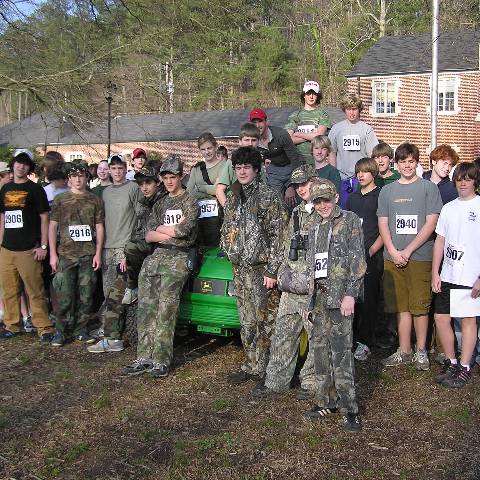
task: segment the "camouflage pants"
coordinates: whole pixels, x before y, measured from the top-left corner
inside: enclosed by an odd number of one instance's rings
[[[263,281],[265,265],[246,267],[234,266],[234,281],[241,328],[241,337],[246,356],[246,360],[242,368],[245,372],[264,376],[270,357],[270,346],[279,304],[280,294],[277,288],[269,289],[263,286]]]
[[[112,284],[108,295],[105,300],[105,310],[103,314],[104,336],[113,339],[121,339],[124,328],[126,311],[127,306],[122,304],[121,302],[123,298],[127,282],[126,281],[126,274],[117,274],[116,278]]]
[[[346,317],[342,316],[339,309],[329,309],[325,307],[322,293],[318,292],[316,298],[311,342],[313,346],[315,371],[318,383],[316,399],[319,406],[324,407],[338,407],[341,413],[351,412],[356,414],[358,410],[355,393],[353,356],[351,351],[352,345],[352,326],[353,316]]]
[[[53,279],[52,284],[56,294],[58,307],[56,318],[56,329],[64,333],[67,325],[73,326],[73,334],[77,335],[86,329],[88,323],[91,317],[97,278],[97,274],[92,267],[92,256],[86,256],[75,260],[71,260],[60,257],[59,259],[58,270]]]
[[[103,250],[102,257],[102,276],[104,297],[107,298],[110,290],[114,281],[116,280],[118,272],[117,268],[121,261],[125,259],[124,249],[120,248],[108,248]]]
[[[141,240],[127,242],[124,250],[127,262],[127,288],[133,289],[138,288],[138,278],[143,262],[147,256],[151,254],[153,250],[153,245]]]
[[[287,391],[294,374],[300,340],[300,336],[304,327],[304,323],[300,311],[306,307],[309,300],[309,296],[283,292],[281,298],[277,318],[275,324],[275,330],[271,340],[270,359],[267,367],[265,384],[268,388],[277,392]],[[309,390],[316,390],[316,381],[313,358],[313,348],[310,347],[305,361],[300,373],[300,379],[302,387]]]
[[[137,318],[138,341],[137,348],[137,358],[149,359],[161,364],[170,365],[173,355],[173,342],[178,310],[182,291],[189,274],[186,264],[187,253],[158,249],[144,261],[139,277],[139,284]]]

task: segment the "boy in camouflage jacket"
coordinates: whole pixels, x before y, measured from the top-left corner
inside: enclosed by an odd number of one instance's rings
[[[309,229],[309,244],[307,254],[307,263],[311,265],[309,287],[312,298],[308,317],[313,323],[311,344],[313,345],[315,370],[318,384],[316,398],[317,404],[304,415],[312,419],[318,419],[338,411],[343,414],[344,429],[348,432],[358,432],[361,427],[355,393],[353,356],[351,351],[352,345],[352,325],[355,301],[362,293],[364,276],[366,269],[363,236],[360,219],[356,214],[340,209],[336,204],[339,196],[333,183],[322,179],[320,183],[312,184],[310,198],[318,215],[318,222]]]
[[[222,228],[220,245],[234,266],[234,282],[240,319],[242,341],[246,354],[246,361],[240,372],[229,375],[229,381],[233,384],[242,383],[252,378],[257,378],[263,382],[269,358],[270,342],[277,311],[279,294],[276,285],[277,272],[282,259],[280,254],[284,230],[287,219],[287,213],[283,203],[276,191],[259,181],[258,175],[262,161],[260,153],[252,147],[241,147],[232,154],[232,162],[237,180],[232,186],[227,198],[224,221]]]

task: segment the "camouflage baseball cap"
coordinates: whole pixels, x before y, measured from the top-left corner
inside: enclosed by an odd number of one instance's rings
[[[314,167],[309,165],[301,165],[292,171],[290,185],[295,184],[301,184],[306,182],[314,177],[319,177]]]
[[[158,178],[155,169],[152,167],[143,167],[143,168],[136,172],[134,176],[134,179],[138,181],[138,180],[147,179],[153,179],[158,180]]]
[[[330,181],[326,179],[322,179],[322,181],[313,183],[310,188],[310,201],[313,202],[316,200],[321,199],[332,200],[336,198],[337,192],[335,185]]]
[[[66,166],[66,173],[68,176],[80,173],[83,173],[87,175],[89,174],[88,165],[86,162],[71,162],[73,163],[68,163]]]
[[[182,175],[183,171],[183,166],[179,156],[174,154],[167,157],[163,162],[160,168],[159,174],[169,173],[177,175]]]

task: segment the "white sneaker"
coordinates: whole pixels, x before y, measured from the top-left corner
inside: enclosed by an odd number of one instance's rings
[[[368,346],[359,342],[357,342],[357,346],[353,356],[356,360],[363,361],[367,360],[368,356],[372,353],[371,352]]]
[[[429,361],[428,354],[426,350],[419,350],[417,349],[415,353],[412,361],[415,365],[416,370],[427,371],[429,370]]]
[[[130,305],[136,301],[138,300],[138,289],[134,289],[126,288],[124,294],[123,298],[121,303],[124,305]]]
[[[87,347],[87,350],[91,353],[100,353],[115,352],[119,352],[124,350],[124,345],[122,340],[114,339],[103,338],[103,339],[93,345]]]

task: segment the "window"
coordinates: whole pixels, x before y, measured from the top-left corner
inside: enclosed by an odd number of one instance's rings
[[[453,112],[457,111],[457,83],[455,79],[444,79],[438,81],[438,112]]]
[[[66,158],[67,156],[67,161],[79,160],[83,160],[84,159],[84,155],[83,152],[78,152],[67,152]]]
[[[373,81],[373,96],[374,114],[393,114],[398,113],[398,86],[397,81],[394,80],[390,81]]]

